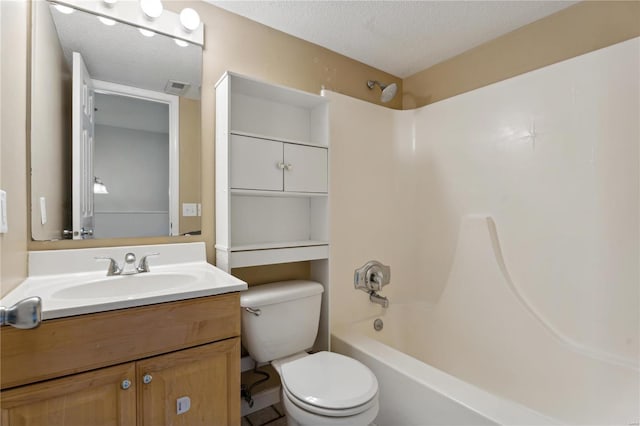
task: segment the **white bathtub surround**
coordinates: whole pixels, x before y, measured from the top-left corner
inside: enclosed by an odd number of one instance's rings
[[[204,243],[188,243],[44,251],[29,252],[29,277],[0,301],[2,306],[10,306],[26,297],[39,296],[42,300],[42,319],[49,319],[146,305],[246,290],[246,283],[207,263]],[[136,265],[146,254],[159,253],[148,260],[150,271],[145,273],[106,277],[109,261],[97,261],[95,257],[113,257],[122,267],[126,253],[133,253],[137,256]]]
[[[412,360],[413,370],[403,372],[427,388],[437,391],[498,424],[532,424],[530,411],[525,406],[571,424],[628,424],[636,420],[640,395],[640,376],[637,370],[601,360],[551,330],[521,298],[517,286],[510,280],[507,267],[503,262],[498,235],[491,219],[483,216],[468,216],[463,220],[450,276],[442,296],[434,307],[419,304],[395,305],[382,317],[386,327],[380,332],[374,331],[371,318],[334,335],[340,340],[334,348],[342,352],[365,351],[362,356],[380,360],[398,370],[406,367],[407,359],[398,365],[390,359],[405,359],[392,352],[392,348],[427,364],[421,367]],[[481,389],[499,397],[502,401],[497,402],[482,393]],[[391,347],[384,349],[366,340],[373,339]],[[407,327],[407,324],[420,324],[420,327]],[[456,376],[455,381],[442,372]],[[387,389],[398,386],[392,383]],[[424,419],[433,420],[429,414]]]
[[[329,92],[331,131],[331,288],[332,328],[385,313],[350,285],[354,269],[372,257],[392,266],[393,275],[383,294],[395,304],[418,302],[443,306],[441,329],[475,344],[486,343],[488,352],[466,356],[463,365],[450,366],[466,349],[443,345],[437,361],[467,380],[480,380],[482,387],[564,421],[581,423],[614,422],[626,424],[639,422],[640,296],[640,238],[640,128],[637,118],[640,114],[640,39],[634,39],[412,111],[394,111]],[[473,297],[473,288],[452,286],[452,282],[463,280],[456,273],[459,244],[465,216],[482,212],[494,219],[513,288],[510,293],[495,293],[481,287]],[[473,273],[466,271],[467,286],[478,283],[477,277],[492,272],[488,264],[476,264]],[[448,301],[464,299],[476,321],[454,315],[466,310]],[[411,329],[430,329],[433,313],[411,323]],[[503,348],[494,372],[486,366],[493,348]],[[381,414],[387,405],[381,380]],[[520,324],[507,335],[500,327]],[[408,341],[418,338],[403,330]],[[522,325],[528,317],[536,327]],[[555,402],[544,399],[556,394]],[[520,359],[519,370],[512,364]]]

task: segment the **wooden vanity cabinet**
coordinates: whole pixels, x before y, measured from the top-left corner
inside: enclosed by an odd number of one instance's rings
[[[39,328],[32,330],[18,330],[5,327],[0,328],[2,390],[0,394],[1,422],[2,426],[23,426],[182,425],[207,426],[240,424],[240,321],[239,294],[230,294],[46,321]],[[130,326],[141,318],[153,321],[141,330]],[[86,336],[102,332],[107,329],[112,331],[87,342]],[[74,334],[82,328],[86,333]],[[15,387],[4,383],[20,383]],[[96,360],[91,356],[101,354]],[[178,414],[179,402],[182,413]]]
[[[1,417],[3,426],[24,426],[47,425],[51,426],[135,425],[136,419],[135,363],[128,363],[119,366],[109,367],[94,371],[16,388],[1,393]],[[131,387],[125,390],[121,388],[121,383],[128,378],[131,382]]]

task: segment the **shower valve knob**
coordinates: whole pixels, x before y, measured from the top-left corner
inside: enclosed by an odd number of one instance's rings
[[[382,287],[390,283],[390,267],[382,264],[376,260],[368,262],[360,268],[359,268],[354,271],[354,286],[356,289],[360,289],[366,292],[376,291],[381,291]]]

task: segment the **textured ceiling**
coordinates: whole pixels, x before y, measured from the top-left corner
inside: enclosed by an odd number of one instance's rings
[[[324,47],[399,77],[404,78],[492,39],[572,5],[578,1],[331,1],[230,1],[204,0],[210,3],[268,26]]]

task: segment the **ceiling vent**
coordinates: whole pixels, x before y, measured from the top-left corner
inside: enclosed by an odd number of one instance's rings
[[[171,80],[169,80],[165,88],[165,92],[169,94],[180,96],[184,95],[190,87],[191,85],[190,83],[182,82]]]

